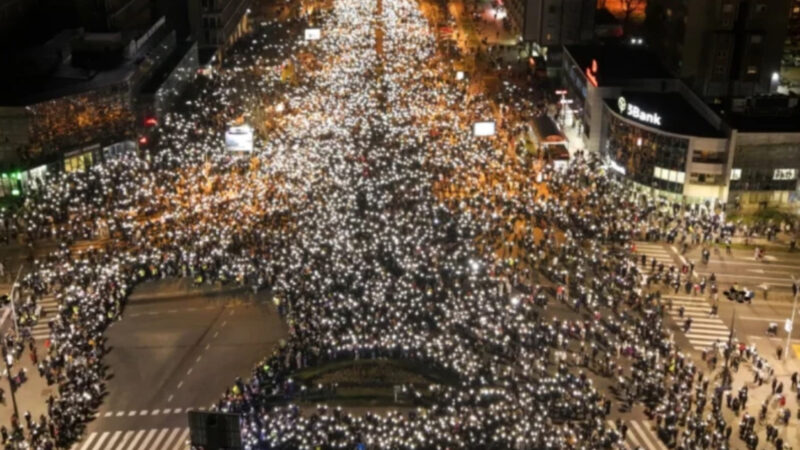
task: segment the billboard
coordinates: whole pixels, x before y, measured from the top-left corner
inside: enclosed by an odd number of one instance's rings
[[[319,28],[306,28],[305,31],[304,36],[306,41],[319,40],[321,37],[321,29]]]
[[[253,129],[248,125],[241,125],[239,126],[233,126],[229,127],[225,134],[225,143],[228,150],[232,151],[253,152]]]
[[[473,128],[473,135],[477,137],[487,136],[491,136],[495,135],[495,122],[491,121],[486,121],[484,122],[478,122],[474,123]]]

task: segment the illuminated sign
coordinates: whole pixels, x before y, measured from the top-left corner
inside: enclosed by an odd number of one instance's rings
[[[741,179],[742,169],[738,168],[732,168],[730,176],[730,180],[734,181],[739,180]]]
[[[773,176],[773,180],[781,180],[779,181],[793,180],[797,178],[797,169],[774,169]]]
[[[243,125],[241,126],[233,126],[229,128],[225,134],[225,143],[228,150],[233,151],[253,152],[253,129],[248,125]]]
[[[656,113],[646,112],[642,111],[639,107],[629,102],[623,97],[618,97],[618,107],[621,113],[625,113],[629,116],[644,122],[657,126],[661,126],[661,116]]]
[[[306,28],[305,31],[304,36],[306,41],[317,40],[321,39],[321,29],[317,28]]]
[[[473,127],[473,135],[477,137],[487,136],[491,136],[495,135],[495,122],[488,121],[486,122],[476,122]]]

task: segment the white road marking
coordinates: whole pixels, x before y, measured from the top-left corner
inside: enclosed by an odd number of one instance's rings
[[[158,430],[156,429],[151,429],[147,434],[142,442],[142,444],[139,448],[139,450],[146,450],[148,447],[149,442],[151,441],[155,434]],[[130,450],[134,450],[132,445]]]
[[[102,450],[104,449],[103,444],[108,437],[110,433],[106,431],[102,433],[96,443],[92,448],[98,450]],[[85,450],[89,449],[88,444],[84,447],[84,450]]]

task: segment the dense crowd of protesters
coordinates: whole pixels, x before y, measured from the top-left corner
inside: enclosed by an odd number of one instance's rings
[[[715,379],[678,350],[664,323],[660,288],[690,280],[693,272],[656,264],[632,251],[631,239],[718,242],[732,233],[713,206],[688,209],[643,197],[606,174],[596,157],[580,155],[559,171],[531,156],[525,146],[525,113],[536,109],[509,85],[495,110],[486,95],[474,95],[451,72],[449,61],[438,54],[430,27],[412,0],[335,0],[331,9],[313,17],[325,32],[322,41],[288,39],[305,26],[305,17],[287,24],[267,22],[233,52],[224,69],[200,82],[199,96],[162,120],[157,152],[129,155],[82,172],[51,177],[3,227],[32,239],[54,239],[61,247],[34,263],[24,278],[20,310],[33,321],[41,298],[55,294],[60,308],[48,321],[51,331],[47,352],[37,361],[38,372],[59,390],[48,402],[48,417],[22,424],[17,417],[2,440],[47,449],[73,443],[98,407],[105,389],[105,329],[124,314],[126,297],[138,282],[167,277],[189,277],[196,283],[234,283],[269,290],[290,326],[289,341],[256,365],[249,380],[237,379],[215,408],[241,414],[247,448],[536,448],[623,448],[624,426],[609,426],[613,400],[620,408],[645,403],[664,441],[684,449],[730,449],[731,428],[722,415],[724,388],[730,384],[729,372]],[[307,415],[289,401],[301,389],[291,377],[295,370],[336,359],[409,358],[450,373],[455,382],[431,388],[429,405],[413,411],[359,416],[322,406]],[[248,157],[232,155],[221,136],[228,121],[249,116],[256,107],[274,111],[268,134],[257,142],[257,151]],[[470,134],[473,121],[498,116],[498,137],[477,139]],[[718,342],[719,354],[760,364],[752,351]],[[69,247],[72,242],[109,234],[108,242],[80,253]],[[571,313],[553,318],[547,303],[555,297]],[[598,378],[613,379],[613,394],[596,388]],[[17,354],[30,338],[23,333],[11,346]],[[297,67],[290,83],[282,75],[288,63]],[[746,423],[741,438],[751,439]]]

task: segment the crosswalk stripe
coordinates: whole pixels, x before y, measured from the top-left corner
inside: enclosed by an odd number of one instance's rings
[[[90,434],[87,440],[83,446],[82,445],[81,450],[88,450],[90,445],[96,437],[97,435],[98,434],[93,432],[93,433]]]
[[[701,340],[714,340],[716,339],[727,340],[730,334],[728,331],[720,331],[715,333],[701,332],[703,331],[697,332],[693,330],[686,334],[688,339]]]
[[[656,436],[652,436],[655,438],[655,445],[650,439],[650,430],[646,428],[641,426],[638,422],[632,420],[631,425],[636,429],[639,437],[648,443],[644,447],[648,449],[660,449],[666,450],[666,448]]]
[[[642,445],[637,438],[636,434],[633,431],[632,427],[633,421],[629,422],[628,421],[629,426],[626,435],[626,441],[628,441],[634,447],[642,447]]]
[[[149,442],[150,442],[158,430],[156,429],[151,429],[147,434],[140,447],[137,448],[140,450],[146,450],[148,447]],[[133,448],[130,449],[133,450]]]
[[[701,315],[700,317],[696,316],[684,315],[683,320],[691,317],[693,325],[697,325],[702,328],[703,327],[713,328],[723,326],[726,330],[727,327],[719,318],[715,317],[709,317],[706,313],[703,318]],[[680,320],[680,316],[673,316],[676,317]]]
[[[144,436],[146,430],[140,430],[136,432],[127,449],[123,448],[119,449],[122,450],[134,450],[136,449],[136,445],[140,439]]]
[[[109,440],[105,446],[105,448],[114,448],[115,443],[122,433],[122,431],[118,430],[117,429],[111,436]]]
[[[692,345],[707,346],[705,347],[711,346],[718,342],[724,342],[728,341],[726,336],[723,340],[721,337],[717,339],[702,339],[698,338],[694,339],[690,339],[690,342],[694,344]]]
[[[176,436],[180,433],[181,429],[182,428],[173,428],[172,430],[162,445],[161,448],[167,450],[165,449],[169,449],[172,447],[172,443]]]
[[[159,446],[161,442],[169,430],[168,428],[165,428],[160,431],[153,442],[151,449],[154,450],[160,450],[160,446]],[[145,450],[143,446],[142,450]]]
[[[96,450],[102,450],[104,449],[103,445],[104,441],[108,438],[109,434],[107,431],[102,433],[97,441],[97,442],[92,448]],[[88,449],[88,445],[84,448]]]
[[[710,307],[697,306],[682,305],[678,305],[678,309],[683,306],[683,311],[695,314],[699,313],[703,314],[708,315],[711,309]],[[675,310],[675,305],[673,305],[673,310],[669,312],[672,315],[678,315],[679,317],[680,312]]]
[[[122,437],[118,445],[119,450],[124,450],[125,447],[135,432],[133,430],[129,430],[125,432],[125,433]]]
[[[718,333],[721,331],[728,332],[728,327],[722,323],[701,322],[696,318],[694,318],[691,329],[694,330],[714,331]]]
[[[187,448],[187,442],[189,438],[189,432],[190,432],[189,428],[184,428],[180,435],[179,434],[178,440],[175,445],[173,450],[181,450]]]

